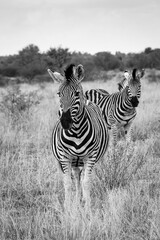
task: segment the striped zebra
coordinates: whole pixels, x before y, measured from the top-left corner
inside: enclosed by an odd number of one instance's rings
[[[59,73],[53,72],[49,69],[48,71],[53,80],[58,81],[60,84],[58,93],[60,102],[60,119],[56,123],[53,130],[52,139],[52,145],[53,153],[59,164],[64,176],[65,200],[65,207],[70,206],[71,200],[71,177],[72,171],[75,178],[76,188],[76,200],[80,199],[80,187],[82,187],[82,193],[84,202],[86,202],[86,206],[90,206],[90,198],[89,189],[91,173],[95,163],[103,157],[108,147],[109,136],[107,127],[100,110],[96,105],[91,102],[87,102],[82,90],[81,82],[84,76],[84,70],[82,65],[75,66],[73,63],[66,68],[63,76]]]
[[[126,84],[124,86],[123,84],[123,89],[120,89],[120,92],[118,92],[110,94],[106,91],[107,92],[100,90],[102,89],[92,89],[86,92],[85,95],[87,99],[93,102],[98,105],[101,110],[106,122],[109,129],[111,129],[112,143],[112,149],[113,151],[117,143],[117,137],[118,129],[123,126],[126,136],[127,144],[129,144],[131,140],[132,132],[132,123],[135,118],[137,113],[136,111],[136,107],[137,107],[139,103],[139,99],[141,95],[141,84],[140,80],[144,75],[144,70],[141,70],[133,69],[133,71],[129,73],[128,71],[125,71],[124,76],[125,80],[122,82]]]

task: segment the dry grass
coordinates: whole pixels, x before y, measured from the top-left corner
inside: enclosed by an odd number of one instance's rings
[[[53,157],[51,150],[51,132],[57,117],[58,99],[56,92],[59,85],[49,83],[42,86],[34,85],[35,86],[23,85],[21,87],[22,92],[28,93],[36,89],[41,100],[40,104],[36,105],[29,109],[27,117],[22,115],[22,120],[13,125],[12,118],[6,118],[5,113],[0,113],[0,215],[0,239],[37,240],[62,239],[76,240],[89,239],[138,240],[143,239],[160,240],[160,198],[159,194],[160,190],[160,116],[160,96],[159,85],[156,83],[148,83],[145,78],[142,82],[142,96],[134,126],[133,147],[133,154],[127,158],[125,155],[125,142],[123,138],[120,138],[119,147],[116,151],[116,157],[112,160],[107,153],[105,159],[97,164],[93,172],[91,188],[91,212],[90,216],[85,213],[83,207],[76,205],[74,201],[74,192],[72,210],[69,215],[64,213],[63,205],[64,197],[64,192],[62,179],[62,175],[57,166],[57,162]],[[96,82],[83,84],[85,90],[92,88],[103,88],[113,93],[117,87],[117,78],[112,80],[104,83]],[[6,89],[0,89],[0,93],[6,93]]]

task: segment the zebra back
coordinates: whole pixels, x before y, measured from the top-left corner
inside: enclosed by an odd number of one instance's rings
[[[96,104],[97,105],[98,105],[100,101],[103,97],[104,96],[110,95],[109,94],[106,90],[102,89],[91,89],[85,92],[85,94],[86,99],[87,99]]]

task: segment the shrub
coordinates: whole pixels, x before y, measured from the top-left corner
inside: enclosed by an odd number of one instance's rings
[[[0,76],[0,87],[3,87],[9,84],[9,79],[8,78],[1,75]]]
[[[160,82],[160,75],[159,71],[155,69],[151,69],[148,75],[148,80],[150,83],[155,82]]]
[[[107,152],[106,157],[105,155],[106,161],[105,159],[98,164],[97,165],[96,172],[96,176],[99,183],[100,183],[98,189],[97,187],[97,191],[102,192],[106,191],[108,189],[112,190],[113,189],[118,189],[119,187],[123,187],[123,188],[129,185],[132,181],[134,178],[138,177],[139,173],[146,162],[146,158],[149,150],[142,141],[139,146],[145,145],[144,146],[143,148],[135,146],[129,146],[133,149],[132,150],[128,155],[127,152],[126,144],[120,141],[119,143],[118,141],[118,146],[115,150],[115,154],[110,154],[110,151]],[[100,189],[103,185],[103,189],[100,190]]]
[[[14,125],[19,121],[24,119],[29,116],[29,112],[31,108],[32,107],[40,103],[40,96],[39,98],[36,91],[35,91],[28,93],[30,94],[25,94],[21,92],[20,86],[15,84],[9,87],[5,96],[3,96],[3,99],[0,105],[0,110],[6,115],[7,119],[11,120],[12,121]]]

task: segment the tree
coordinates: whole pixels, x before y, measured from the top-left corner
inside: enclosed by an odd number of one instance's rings
[[[120,67],[120,61],[113,55],[109,52],[98,52],[95,57],[95,62],[96,66],[100,68],[102,70],[108,71],[109,70],[115,69]]]
[[[39,57],[39,48],[35,45],[31,44],[21,50],[20,52],[19,50],[19,62],[21,66],[27,65],[28,64],[32,62]]]
[[[24,48],[20,51],[19,52],[18,59],[19,57],[19,73],[20,75],[25,77],[31,80],[38,74],[42,74],[44,72],[44,68],[42,64],[41,55],[39,52],[39,48],[35,45],[31,44]]]
[[[70,53],[68,48],[62,49],[64,48],[58,47],[60,48],[51,48],[47,51],[46,56],[47,54],[46,62],[47,60],[47,65],[50,67],[54,68],[54,70],[60,71],[67,63],[70,59],[71,55],[71,53]]]
[[[147,47],[146,49],[145,47],[144,53],[147,54],[151,53],[152,51],[151,47]]]
[[[18,75],[18,70],[17,55],[10,55],[6,57],[1,57],[0,62],[0,74],[2,74],[4,76],[10,77],[14,77]]]

